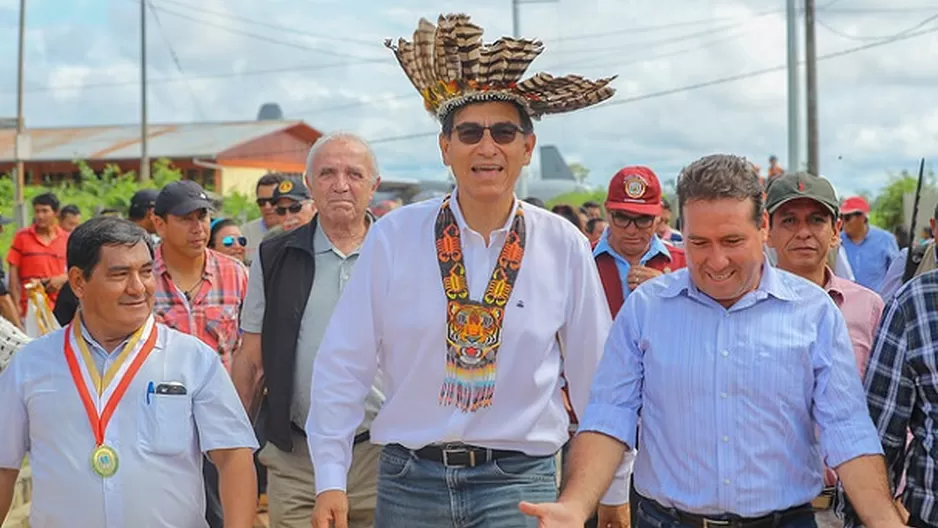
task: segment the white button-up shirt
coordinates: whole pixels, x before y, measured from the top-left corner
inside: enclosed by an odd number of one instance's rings
[[[364,402],[380,365],[386,402],[374,420],[371,431],[372,442],[381,445],[396,443],[414,449],[441,442],[458,442],[487,448],[520,451],[534,457],[555,454],[568,440],[569,419],[562,399],[563,372],[569,384],[572,405],[579,416],[588,402],[591,381],[612,322],[587,238],[564,218],[534,206],[525,205],[526,248],[520,270],[506,309],[497,360],[494,398],[491,407],[469,413],[439,403],[446,363],[446,302],[435,247],[435,221],[443,199],[438,198],[399,208],[375,223],[366,238],[355,269],[334,312],[315,360],[307,428],[309,448],[315,468],[317,492],[346,488],[353,434],[364,415]],[[508,233],[512,219],[493,233],[488,248],[482,236],[467,226],[454,197],[450,204],[459,226],[470,298],[481,299]],[[628,500],[627,475],[622,470],[603,502],[620,505]],[[563,362],[558,338],[564,342],[566,358]]]
[[[0,468],[19,469],[27,453],[34,477],[30,525],[43,527],[150,528],[206,527],[202,472],[203,454],[216,449],[258,448],[254,432],[232,383],[216,353],[197,339],[159,324],[156,346],[128,387],[105,432],[105,444],[115,449],[120,460],[116,475],[105,479],[92,472],[91,457],[96,441],[63,352],[66,329],[57,330],[22,347],[0,378]],[[110,366],[123,346],[108,354],[82,329],[100,373]],[[154,395],[147,390],[151,383],[179,382],[185,386],[187,395]]]

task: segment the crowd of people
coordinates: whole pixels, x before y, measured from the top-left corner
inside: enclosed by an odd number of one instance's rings
[[[378,159],[366,141],[350,133],[329,133],[312,145],[302,177],[269,173],[255,186],[260,219],[245,225],[214,216],[217,206],[197,183],[185,180],[136,194],[127,220],[104,215],[79,223],[70,233],[58,226],[55,196],[36,197],[33,225],[17,233],[9,256],[14,324],[26,326],[31,298],[44,291],[62,328],[47,328],[17,351],[0,374],[0,513],[6,515],[24,458],[33,468],[32,526],[251,527],[259,506],[268,510],[270,526],[330,528],[493,527],[777,528],[938,526],[935,443],[938,276],[933,242],[912,248],[904,261],[893,236],[869,225],[867,202],[838,196],[826,178],[784,170],[763,181],[753,163],[738,155],[714,154],[690,161],[679,175],[675,205],[664,200],[659,176],[649,166],[629,165],[611,176],[604,202],[553,208],[514,196],[515,183],[536,148],[535,119],[599,104],[614,95],[607,79],[521,75],[541,49],[532,41],[510,40],[483,48],[480,29],[463,14],[420,23],[415,42],[387,43],[440,125],[439,151],[457,181],[452,192],[375,215],[370,207],[380,180]]]

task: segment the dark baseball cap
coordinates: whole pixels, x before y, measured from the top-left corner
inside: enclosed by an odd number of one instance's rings
[[[155,207],[156,201],[159,195],[160,191],[156,189],[144,189],[139,191],[138,191],[131,197],[129,210],[131,217],[136,213],[141,216],[148,210]]]
[[[835,218],[839,215],[839,203],[834,188],[827,179],[802,172],[796,173],[787,173],[771,180],[767,190],[766,208],[770,215],[784,204],[793,200],[805,198],[818,202],[825,206]]]
[[[184,216],[201,209],[205,209],[210,211],[214,209],[213,204],[209,196],[199,184],[191,180],[182,180],[166,184],[155,199],[154,213],[160,216],[168,214],[176,216]]]
[[[287,198],[298,201],[303,201],[311,199],[310,192],[301,179],[295,178],[287,178],[280,182],[274,191],[272,199],[275,203],[282,198]]]

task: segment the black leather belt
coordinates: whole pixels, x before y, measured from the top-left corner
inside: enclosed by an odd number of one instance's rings
[[[674,509],[664,507],[653,500],[641,497],[642,502],[653,508],[657,511],[680,522],[680,524],[697,528],[774,528],[793,517],[808,514],[813,515],[814,511],[811,504],[805,504],[755,518],[746,518],[733,515],[719,516],[713,518],[684,512]]]
[[[518,451],[490,449],[462,444],[444,444],[427,446],[413,452],[419,458],[440,463],[447,467],[475,467],[492,461],[515,456],[528,456]]]
[[[370,431],[367,430],[361,433],[360,433],[355,436],[353,441],[353,445],[357,445],[370,440]],[[305,430],[297,425],[291,421],[291,429],[296,433],[304,437],[307,437]]]

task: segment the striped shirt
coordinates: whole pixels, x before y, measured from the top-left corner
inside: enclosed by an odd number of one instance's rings
[[[238,261],[210,249],[206,249],[202,284],[189,301],[180,288],[173,282],[162,258],[162,246],[158,246],[155,253],[154,274],[157,280],[154,309],[157,321],[181,332],[196,336],[219,354],[226,369],[230,368],[230,357],[240,344],[239,319],[240,313],[247,290],[248,278],[247,268]]]
[[[879,434],[883,446],[891,489],[897,490],[904,472],[906,480],[905,488],[901,495],[903,504],[910,513],[931,525],[938,525],[938,445],[936,419],[938,415],[938,269],[915,277],[905,284],[887,304],[875,341],[864,380],[870,414]],[[855,514],[847,503],[847,527],[856,524]],[[913,434],[910,441],[907,437],[907,429]]]
[[[735,514],[751,518],[810,502],[821,492],[823,461],[833,468],[858,456],[883,452],[868,413],[852,347],[843,316],[823,288],[766,264],[759,287],[726,309],[695,287],[686,268],[648,281],[631,293],[614,322],[593,386],[589,404],[579,429],[610,435],[630,446],[635,446],[638,413],[641,409],[640,446],[634,467],[634,483],[638,493],[663,505],[687,512],[705,515]],[[661,314],[681,314],[677,332],[675,320]]]

